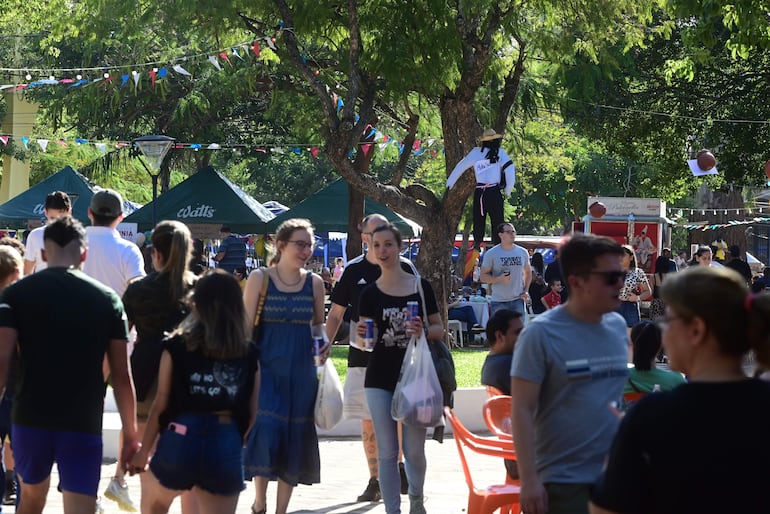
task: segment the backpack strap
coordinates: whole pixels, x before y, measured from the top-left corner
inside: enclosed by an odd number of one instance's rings
[[[259,325],[266,298],[267,292],[268,287],[270,279],[267,267],[259,267],[263,277],[261,290],[258,301],[255,315],[254,324],[255,327]]]

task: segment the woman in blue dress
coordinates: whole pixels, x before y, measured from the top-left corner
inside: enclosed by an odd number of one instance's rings
[[[304,269],[313,252],[314,240],[313,227],[307,219],[292,219],[280,224],[276,234],[276,253],[269,268],[264,272],[257,269],[249,275],[244,294],[247,322],[252,325],[256,313],[265,272],[269,278],[268,288],[262,311],[257,342],[260,354],[261,379],[256,420],[248,436],[244,461],[245,477],[254,479],[256,495],[252,510],[254,514],[266,513],[266,491],[269,480],[278,480],[276,514],[285,514],[294,487],[298,484],[311,484],[320,482],[320,462],[317,437],[314,420],[314,407],[318,381],[312,350],[311,325],[322,325],[324,312],[324,288],[322,278]]]

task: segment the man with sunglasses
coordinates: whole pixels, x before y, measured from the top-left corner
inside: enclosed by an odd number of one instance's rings
[[[609,406],[620,398],[629,373],[626,326],[622,317],[615,312],[620,304],[619,295],[625,273],[621,266],[622,246],[609,238],[592,235],[577,234],[560,249],[563,278],[571,290],[566,303],[537,317],[522,332],[515,348],[511,369],[512,409],[513,432],[516,436],[517,459],[521,483],[521,508],[528,514],[588,513],[589,486],[600,473],[619,421]]]
[[[529,298],[528,292],[532,277],[532,270],[527,250],[515,244],[516,231],[512,223],[503,223],[497,226],[497,232],[502,242],[484,253],[480,277],[480,281],[491,285],[491,315],[501,309],[508,309],[518,312],[525,317],[525,303]]]

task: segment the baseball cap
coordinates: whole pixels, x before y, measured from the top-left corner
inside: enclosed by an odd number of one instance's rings
[[[90,205],[90,208],[93,213],[97,215],[109,217],[119,217],[122,213],[123,199],[119,193],[110,189],[103,189],[96,192],[92,198]]]

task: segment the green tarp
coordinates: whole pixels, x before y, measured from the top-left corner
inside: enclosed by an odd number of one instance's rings
[[[293,218],[305,218],[310,220],[315,228],[316,232],[348,232],[348,201],[349,193],[347,182],[340,178],[267,223],[263,227],[261,232],[274,233],[277,228],[283,221]],[[416,224],[412,223],[382,204],[366,197],[364,207],[365,215],[376,213],[382,214],[401,231],[405,237],[414,237]]]
[[[90,224],[87,213],[95,187],[87,178],[68,166],[22,193],[0,205],[0,226],[7,228],[27,228],[28,220],[35,219],[40,220],[44,218],[44,206],[47,195],[55,191],[63,191],[69,195],[73,204],[73,216],[85,224]]]
[[[214,168],[209,166],[188,178],[156,199],[157,221],[168,220],[176,220],[186,224],[229,225],[236,234],[256,233],[259,228],[274,217],[271,212],[218,172]],[[137,223],[140,232],[152,229],[153,201],[125,218],[126,223]]]

